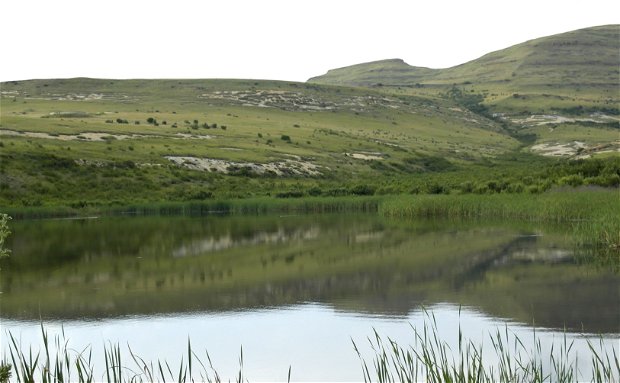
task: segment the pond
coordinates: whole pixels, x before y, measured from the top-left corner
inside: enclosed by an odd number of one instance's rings
[[[207,351],[218,373],[226,380],[236,377],[243,346],[243,372],[250,381],[286,380],[290,366],[292,381],[358,381],[363,379],[360,361],[354,349],[352,339],[370,364],[373,357],[367,339],[376,332],[405,346],[414,342],[413,327],[420,329],[435,318],[438,334],[452,345],[457,341],[459,329],[473,342],[489,345],[489,334],[501,329],[519,337],[524,343],[534,345],[534,333],[544,349],[566,338],[575,343],[574,351],[588,356],[586,341],[596,334],[607,350],[617,349],[620,336],[620,277],[610,271],[577,263],[567,229],[536,223],[518,223],[390,220],[374,214],[311,214],[301,215],[210,216],[122,216],[69,220],[29,220],[12,222],[11,257],[3,262],[0,287],[1,351],[6,357],[10,333],[26,347],[40,347],[42,324],[52,337],[63,332],[75,350],[91,345],[94,359],[102,360],[103,346],[118,343],[124,350],[129,343],[133,352],[146,360],[178,362],[187,351],[188,341],[199,356]],[[587,371],[589,359],[577,359]]]

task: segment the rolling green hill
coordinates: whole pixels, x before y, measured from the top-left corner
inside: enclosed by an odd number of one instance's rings
[[[462,165],[480,163],[515,150],[521,145],[496,122],[458,108],[451,100],[436,100],[406,95],[392,96],[372,90],[288,82],[243,80],[108,80],[78,78],[72,79],[22,81],[2,83],[0,142],[0,206],[39,205],[66,203],[81,205],[97,201],[150,201],[261,196],[281,192],[296,195],[314,187],[314,194],[340,195],[349,193],[354,186],[384,177],[458,168]]]
[[[546,106],[573,112],[604,110],[609,113],[618,114],[618,87],[620,83],[620,25],[608,25],[583,29],[533,40],[485,55],[475,60],[454,67],[443,69],[432,69],[409,66],[401,60],[385,60],[331,70],[325,75],[311,78],[308,82],[313,83],[358,86],[368,86],[414,87],[413,94],[441,92],[454,84],[485,94],[487,103],[500,112],[519,112],[525,110],[539,112]]]
[[[620,25],[607,25],[578,30],[528,41],[502,50],[490,53],[472,61],[451,68],[437,69],[413,67],[398,59],[373,62],[331,70],[325,75],[312,78],[307,82],[315,84],[330,84],[373,88],[387,94],[424,96],[433,99],[449,98],[474,112],[499,119],[520,135],[531,137],[531,151],[548,156],[577,156],[581,153],[604,152],[611,156],[620,150]]]
[[[256,80],[119,80],[80,78],[0,82],[0,207],[65,206],[73,207],[270,196],[289,197],[416,193],[452,193],[541,192],[555,185],[582,185],[618,186],[620,175],[617,88],[617,26],[592,28],[528,42],[443,71],[412,67],[397,59],[333,70],[323,79],[330,84],[288,82]],[[565,160],[600,157],[587,165]],[[372,85],[381,80],[383,86],[370,87],[342,85]]]

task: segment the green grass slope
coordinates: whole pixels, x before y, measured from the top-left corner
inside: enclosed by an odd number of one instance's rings
[[[452,193],[541,192],[556,184],[613,186],[618,184],[617,161],[595,162],[585,173],[580,164],[555,167],[559,162],[522,152],[523,143],[510,135],[503,122],[474,113],[451,99],[392,93],[374,89],[276,81],[238,80],[109,80],[77,78],[69,79],[20,81],[0,83],[0,208],[69,206],[74,208],[179,201],[274,196],[278,197],[359,195],[409,193]]]
[[[513,112],[525,109],[563,108],[571,112],[601,110],[618,115],[618,88],[620,81],[620,25],[607,25],[573,31],[532,40],[498,51],[490,53],[475,60],[454,67],[443,69],[432,69],[412,67],[399,60],[389,60],[351,66],[330,71],[325,75],[309,79],[311,83],[369,86],[380,84],[392,86],[415,86],[417,93],[443,91],[454,84],[486,94],[486,101],[500,111]],[[532,108],[532,104],[539,104],[539,108]],[[419,90],[426,87],[431,89]]]
[[[519,142],[505,133],[497,123],[456,107],[453,102],[406,95],[391,96],[372,90],[287,82],[243,80],[106,80],[79,78],[75,79],[22,81],[1,83],[0,142],[0,206],[39,205],[96,201],[153,201],[265,195],[279,191],[306,190],[314,186],[335,190],[331,194],[347,194],[350,187],[393,174],[403,175],[453,168],[494,158],[519,147]]]

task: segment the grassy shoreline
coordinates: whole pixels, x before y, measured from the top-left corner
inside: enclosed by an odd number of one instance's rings
[[[237,199],[216,199],[185,201],[166,201],[150,203],[124,203],[105,205],[78,207],[64,206],[18,207],[0,207],[0,210],[16,219],[87,216],[92,214],[105,215],[131,214],[144,215],[212,214],[217,213],[239,214],[281,212],[343,212],[352,211],[375,212],[387,217],[413,218],[418,217],[433,217],[473,219],[491,218],[558,222],[600,220],[608,220],[614,223],[620,223],[620,190],[616,188],[610,189],[558,189],[539,194],[511,193],[487,194],[405,194],[374,196],[352,196],[280,198],[274,197],[260,197]]]
[[[461,195],[404,195],[384,200],[379,209],[380,214],[391,217],[454,217],[470,219],[475,218],[493,218],[558,222],[584,220],[604,220],[620,221],[618,217],[620,213],[620,195],[618,190],[572,190],[568,191],[553,191],[537,195],[525,194]]]
[[[616,189],[561,189],[540,194],[512,194],[504,193],[488,195],[466,194],[432,195],[402,195],[323,197],[281,198],[267,197],[226,200],[209,200],[189,202],[172,202],[79,208],[55,207],[7,208],[2,211],[16,219],[53,218],[122,215],[178,215],[257,214],[280,213],[285,214],[370,212],[389,218],[411,219],[418,218],[431,218],[477,220],[501,220],[530,221],[568,224],[571,228],[575,245],[590,254],[602,255],[606,264],[620,265],[620,192]]]
[[[17,219],[85,217],[95,215],[199,215],[228,214],[257,214],[294,212],[301,213],[352,212],[377,212],[381,197],[375,197],[362,196],[358,197],[322,197],[282,198],[264,197],[241,199],[231,199],[194,201],[124,204],[105,206],[77,208],[65,206],[49,207],[5,208],[2,211]]]
[[[454,219],[493,219],[533,221],[553,223],[566,223],[570,225],[573,241],[582,260],[595,260],[600,264],[618,271],[620,267],[620,192],[616,190],[578,190],[576,191],[553,191],[537,195],[519,194],[499,194],[483,196],[473,195],[445,195],[401,196],[383,201],[379,207],[379,213],[387,217],[411,218],[418,217],[438,217]]]

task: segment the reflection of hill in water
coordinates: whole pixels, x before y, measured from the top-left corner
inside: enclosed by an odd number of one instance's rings
[[[574,265],[571,251],[564,249],[540,247],[537,238],[517,239],[507,245],[476,256],[477,261],[464,266],[458,265],[455,273],[448,272],[437,276],[437,280],[419,280],[392,294],[366,294],[333,301],[335,308],[343,312],[388,315],[405,318],[412,310],[437,303],[446,302],[476,307],[489,315],[541,327],[589,332],[620,333],[620,294],[618,276]]]
[[[284,243],[295,240],[309,240],[316,239],[320,233],[319,227],[312,227],[308,229],[289,231],[279,228],[274,232],[265,232],[259,231],[255,233],[249,238],[234,238],[231,234],[215,237],[209,237],[202,239],[192,241],[181,245],[172,251],[172,257],[196,256],[203,255],[207,253],[221,251],[236,247],[243,247],[267,244],[275,244]]]
[[[514,229],[488,228],[478,225],[436,229],[442,224],[386,221],[370,215],[348,216],[322,215],[290,217],[165,218],[157,217],[112,219],[88,222],[26,222],[16,225],[12,258],[5,264],[2,281],[2,316],[9,318],[90,318],[197,311],[223,311],[285,305],[303,302],[325,302],[340,311],[364,315],[405,316],[422,304],[445,302],[474,306],[494,316],[547,327],[603,332],[620,332],[618,277],[574,264],[560,236],[522,236]]]

